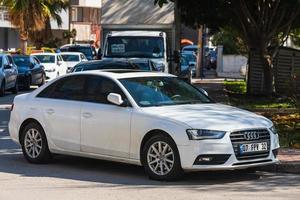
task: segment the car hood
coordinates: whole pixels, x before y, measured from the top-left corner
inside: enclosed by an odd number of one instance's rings
[[[66,62],[65,60],[65,62],[67,66],[67,67],[72,68],[79,63],[81,63],[79,61],[71,62]]]
[[[230,106],[219,104],[212,103],[210,104],[193,104],[173,106],[152,107],[142,108],[144,112],[158,117],[167,118],[174,121],[183,123],[190,127],[190,128],[201,129],[217,130],[224,131],[230,131],[243,129],[260,128],[269,128],[272,126],[272,122],[266,118],[262,116],[255,114],[245,110],[240,109]]]
[[[26,72],[30,71],[28,66],[18,66],[17,70],[18,68],[18,73],[21,74],[28,73]]]

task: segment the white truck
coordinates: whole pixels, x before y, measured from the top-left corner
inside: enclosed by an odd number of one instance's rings
[[[169,71],[169,64],[167,58],[167,37],[165,32],[155,31],[114,31],[107,34],[105,40],[102,53],[102,60],[113,59],[129,59],[136,58],[149,59],[154,63],[156,70],[168,73]]]

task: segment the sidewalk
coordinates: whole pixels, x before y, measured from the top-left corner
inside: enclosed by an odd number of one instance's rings
[[[279,164],[271,167],[263,167],[262,170],[280,172],[284,172],[295,173],[300,174],[300,149],[296,150],[297,149],[288,149],[284,148],[286,149],[280,149],[278,153],[278,158],[281,162]],[[216,101],[216,102],[225,104],[229,104],[229,99],[224,89],[224,79],[220,78],[212,78],[210,79],[193,79],[193,83],[196,87],[200,87],[208,92],[209,96]]]

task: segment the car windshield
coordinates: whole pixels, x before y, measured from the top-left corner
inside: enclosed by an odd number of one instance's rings
[[[163,58],[164,52],[164,44],[163,37],[148,37],[134,36],[136,37],[130,36],[125,36],[119,37],[115,36],[113,37],[108,37],[107,40],[105,56],[108,57],[121,57],[130,58],[134,57],[139,58]]]
[[[128,91],[131,95],[137,104],[142,107],[160,106],[171,105],[190,104],[213,103],[210,99],[197,89],[185,82],[175,77],[139,77],[137,78],[130,78],[120,79],[120,81],[123,85]]]
[[[63,54],[61,55],[64,61],[67,62],[78,62],[79,60],[79,55],[65,54]]]
[[[30,59],[29,57],[21,56],[13,56],[13,59],[15,63],[18,67],[26,67],[27,65],[27,68],[30,64]]]
[[[69,47],[68,51],[73,52],[78,52],[82,53],[87,57],[91,57],[93,56],[93,52],[91,47],[77,46],[73,47]]]
[[[182,57],[185,57],[188,61],[195,62],[196,62],[196,56],[195,55],[191,53],[192,54],[182,54]]]
[[[55,63],[55,56],[53,55],[35,55],[35,57],[37,57],[40,62],[43,63]]]

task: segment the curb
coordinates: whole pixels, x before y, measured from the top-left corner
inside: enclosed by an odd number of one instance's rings
[[[270,172],[283,173],[289,173],[300,174],[300,162],[280,162],[279,164],[268,166],[260,167],[259,170],[264,171]]]

